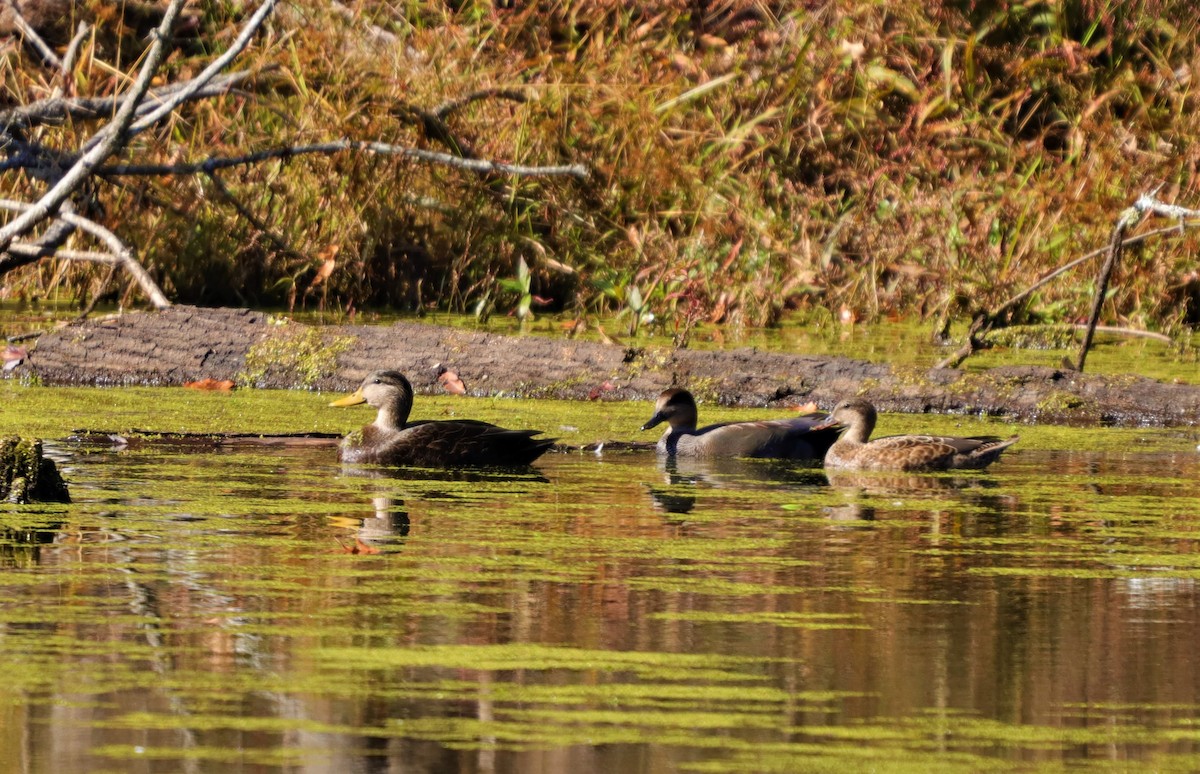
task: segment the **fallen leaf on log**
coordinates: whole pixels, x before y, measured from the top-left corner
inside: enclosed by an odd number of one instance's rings
[[[185,382],[184,387],[186,388],[204,391],[212,391],[231,392],[235,387],[235,383],[231,380],[218,380],[211,378],[207,378],[191,382]]]
[[[598,386],[591,389],[588,395],[588,399],[593,401],[599,399],[603,393],[612,391],[616,388],[610,381],[606,381]]]

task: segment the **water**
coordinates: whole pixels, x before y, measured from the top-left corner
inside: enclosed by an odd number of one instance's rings
[[[776,463],[665,466],[651,454],[550,455],[522,474],[405,471],[387,475],[340,468],[330,447],[207,449],[157,443],[124,449],[51,443],[72,486],[73,505],[0,508],[0,772],[88,771],[407,772],[706,772],[881,771],[1194,770],[1200,767],[1200,551],[1200,458],[1194,433],[1029,429],[1001,462],[982,475],[852,476]]]

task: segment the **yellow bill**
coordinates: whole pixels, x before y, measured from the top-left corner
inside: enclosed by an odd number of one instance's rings
[[[361,404],[366,402],[366,398],[363,396],[361,388],[350,395],[334,401],[327,405],[337,407],[343,407]]]

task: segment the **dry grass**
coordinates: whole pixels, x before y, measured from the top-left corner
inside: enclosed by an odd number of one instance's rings
[[[485,177],[444,167],[355,154],[299,158],[226,172],[219,186],[203,178],[113,179],[95,191],[109,224],[135,246],[176,299],[209,303],[280,303],[348,309],[377,305],[511,311],[533,296],[567,312],[625,311],[633,325],[648,311],[668,330],[684,331],[699,320],[770,323],[786,308],[841,311],[864,320],[880,316],[964,317],[1003,300],[1047,270],[1105,242],[1114,217],[1138,194],[1163,183],[1165,199],[1200,207],[1196,173],[1200,154],[1200,27],[1191,0],[914,3],[716,1],[475,3],[357,3],[349,16],[304,0],[281,8],[270,30],[241,64],[261,71],[255,91],[194,106],[135,148],[147,159],[187,159],[344,137],[371,139],[524,164],[587,163],[593,179]],[[1105,312],[1107,321],[1171,331],[1200,324],[1197,236],[1155,241],[1127,261]],[[132,31],[107,18],[76,70],[73,87],[81,94],[107,94],[119,86],[114,71],[140,49]],[[1073,320],[1086,312],[1092,268],[1040,292],[1021,315]],[[62,281],[82,296],[94,291],[95,274],[46,264],[5,280],[8,295],[37,295]],[[0,73],[7,102],[29,101],[51,86],[40,64],[11,48]],[[219,48],[236,18],[206,10],[192,43],[171,61],[181,76],[199,69],[205,42]],[[485,88],[523,89],[524,102],[495,97],[467,103],[435,127],[419,112]],[[56,144],[69,148],[94,126],[57,128]],[[30,195],[31,185],[8,172],[5,196]],[[520,261],[530,266],[528,292],[515,291]],[[374,27],[396,37],[379,45]]]

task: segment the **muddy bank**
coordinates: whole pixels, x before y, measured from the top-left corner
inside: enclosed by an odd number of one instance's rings
[[[406,371],[418,392],[437,392],[439,370],[448,368],[460,375],[470,394],[560,398],[578,400],[650,400],[672,383],[688,387],[704,400],[742,406],[779,406],[814,401],[826,409],[844,396],[861,395],[890,412],[985,413],[1014,419],[1093,424],[1183,426],[1200,424],[1200,386],[1164,383],[1136,376],[1100,376],[1040,367],[1006,367],[970,373],[956,369],[903,369],[851,359],[764,352],[747,348],[713,351],[631,348],[567,339],[490,334],[405,322],[387,326],[334,326],[315,328],[293,323],[279,324],[261,312],[179,306],[159,312],[145,312],[89,321],[43,334],[13,376],[33,375],[44,384],[133,385],[178,385],[202,379],[231,380],[242,386],[351,390],[367,371],[381,366]]]

